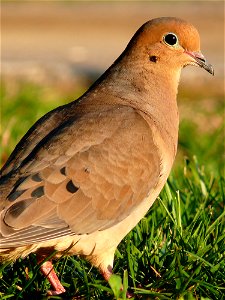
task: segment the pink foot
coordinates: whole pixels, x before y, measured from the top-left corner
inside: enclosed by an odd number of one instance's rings
[[[134,294],[130,292],[128,292],[127,291],[126,296],[128,299],[134,298]]]
[[[50,290],[46,293],[49,295],[58,295],[65,292],[66,291],[64,287],[62,285],[55,272],[52,264],[51,261],[46,261],[41,265],[40,270],[45,277],[47,278],[51,285],[53,289],[54,290]]]

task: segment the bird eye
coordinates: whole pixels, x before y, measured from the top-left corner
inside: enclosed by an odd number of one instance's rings
[[[178,37],[173,33],[167,33],[163,38],[164,42],[169,45],[172,46],[176,45],[178,42]]]

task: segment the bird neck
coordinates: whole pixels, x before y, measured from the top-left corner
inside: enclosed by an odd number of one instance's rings
[[[171,68],[160,70],[160,66],[155,67],[155,68],[131,62],[135,60],[122,61],[127,57],[115,63],[105,72],[85,94],[86,104],[96,107],[96,105],[125,105],[132,107],[152,120],[163,136],[173,144],[175,150],[177,146],[178,134],[179,118],[176,100],[180,75],[180,70],[171,70]]]
[[[179,120],[176,97],[177,97],[178,86],[180,77],[180,69],[176,70],[167,69],[160,70],[160,66],[156,68],[140,65],[142,64],[132,64],[131,60],[130,62],[116,64],[111,67],[102,79],[102,80],[98,86],[98,92],[102,92],[105,93],[104,101],[108,98],[110,103],[118,103],[124,105],[128,105],[148,115],[157,122],[159,122],[165,129],[178,131],[178,126]]]

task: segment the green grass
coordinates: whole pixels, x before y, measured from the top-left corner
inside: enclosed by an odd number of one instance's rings
[[[133,292],[135,299],[202,299],[225,299],[225,223],[224,200],[225,193],[224,186],[223,117],[222,97],[217,96],[210,108],[206,105],[205,98],[200,94],[195,96],[196,99],[189,102],[182,98],[180,104],[183,117],[180,128],[180,141],[178,157],[175,166],[165,187],[146,216],[125,238],[119,246],[115,256],[114,276],[107,284],[97,270],[91,267],[89,263],[78,257],[63,257],[55,263],[56,271],[67,291],[64,296],[53,296],[48,299],[74,299],[79,296],[83,299],[126,299],[126,290]],[[2,109],[1,132],[3,137],[1,155],[3,162],[10,153],[15,144],[36,119],[57,105],[62,104],[65,98],[62,93],[49,90],[30,84],[18,86],[15,90],[2,86]],[[43,278],[38,269],[35,255],[33,254],[23,260],[19,260],[13,264],[4,263],[0,268],[0,299],[45,299],[46,290],[50,288],[49,282]],[[69,102],[82,92],[78,89],[67,93]],[[122,282],[125,289],[120,290]],[[202,127],[202,122],[207,125]]]

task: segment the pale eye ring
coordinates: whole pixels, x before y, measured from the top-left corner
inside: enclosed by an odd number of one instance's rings
[[[165,43],[166,44],[170,46],[176,46],[178,43],[178,36],[177,38],[176,34],[172,33],[168,33],[164,35],[163,40]]]

